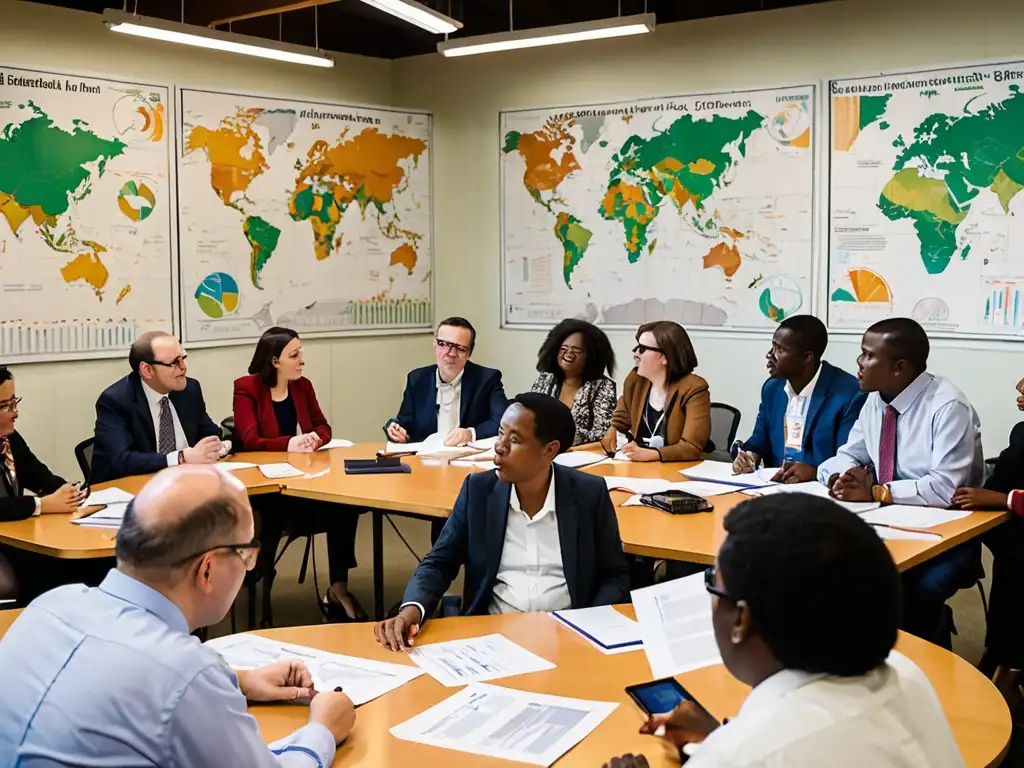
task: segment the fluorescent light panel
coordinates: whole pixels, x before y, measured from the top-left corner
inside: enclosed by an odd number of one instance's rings
[[[125,13],[109,9],[104,12],[104,24],[112,31],[145,38],[293,63],[322,67],[333,67],[336,63],[329,56],[315,49],[205,28]]]
[[[414,0],[362,0],[362,2],[435,34],[446,34],[455,32],[463,27],[462,23],[438,12]]]
[[[464,38],[438,43],[437,50],[446,57],[463,56],[592,40],[628,36],[649,33],[655,29],[655,14],[641,14],[627,17],[616,17],[602,20]]]

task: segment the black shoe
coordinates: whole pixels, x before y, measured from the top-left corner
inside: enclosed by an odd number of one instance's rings
[[[337,623],[341,624],[350,623],[359,623],[368,621],[368,616],[359,616],[353,617],[349,616],[343,605],[329,593],[323,598],[320,604],[320,608],[325,623]]]

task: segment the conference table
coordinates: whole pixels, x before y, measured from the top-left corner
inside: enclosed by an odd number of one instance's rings
[[[556,669],[497,680],[493,684],[531,692],[618,703],[619,707],[586,738],[557,762],[558,768],[600,768],[609,758],[630,752],[645,754],[653,768],[679,765],[675,757],[657,739],[637,733],[644,717],[624,692],[626,686],[652,679],[644,651],[607,656],[547,614],[528,614],[440,619],[428,622],[416,641],[423,644],[498,633],[556,665]],[[961,657],[902,632],[895,648],[919,665],[934,686],[968,768],[998,766],[1008,750],[1013,725],[1007,705],[992,683]],[[401,741],[388,730],[456,693],[425,675],[359,708],[355,730],[337,752],[335,767],[412,765],[468,765],[499,768],[508,762]],[[266,630],[255,633],[286,642],[363,658],[412,665],[406,656],[385,651],[374,641],[371,624],[346,624]],[[722,664],[676,675],[683,686],[719,720],[736,715],[749,689],[731,677]],[[306,724],[309,709],[291,705],[251,705],[249,710],[259,723],[262,736],[268,743],[283,737]],[[0,611],[1,638],[20,611]],[[631,605],[617,607],[624,614],[635,619]]]
[[[453,507],[465,476],[481,469],[453,464],[441,464],[414,456],[402,458],[413,470],[408,474],[345,475],[344,460],[374,458],[382,443],[361,443],[350,447],[304,454],[268,453],[239,453],[229,460],[259,464],[287,462],[304,472],[304,476],[270,481],[255,467],[234,472],[251,494],[273,493],[357,507],[371,512],[373,532],[374,610],[376,617],[383,616],[383,521],[386,514],[429,520],[445,520]],[[723,520],[731,509],[749,497],[737,492],[713,497],[714,512],[674,516],[646,506],[620,507],[631,494],[613,490],[621,536],[626,553],[704,564],[712,563],[724,537]],[[71,524],[69,515],[46,515],[0,525],[0,543],[59,558],[77,559],[113,556],[113,531]],[[997,526],[1008,518],[1006,510],[977,512],[958,520],[929,529],[942,537],[940,541],[902,540],[886,542],[900,570],[907,570]],[[679,472],[693,463],[644,463],[606,462],[583,469],[588,473],[638,478],[684,479]],[[113,485],[135,494],[150,478],[141,475],[95,486],[97,490]]]

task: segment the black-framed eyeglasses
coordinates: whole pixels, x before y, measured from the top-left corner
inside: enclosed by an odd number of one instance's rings
[[[0,402],[0,412],[14,412],[18,410],[18,405],[22,402],[23,398],[21,397],[15,397],[4,401]]]
[[[260,548],[260,544],[259,540],[254,538],[252,541],[244,544],[223,544],[210,547],[183,558],[178,563],[185,563],[213,552],[220,550],[230,550],[236,554],[241,560],[246,570],[250,572],[256,563],[256,556]]]
[[[440,339],[435,339],[436,345],[443,350],[451,350],[460,355],[468,355],[470,352],[470,348],[466,346]]]
[[[633,353],[641,355],[647,351],[651,351],[656,352],[661,354],[665,354],[664,350],[656,347],[653,347],[638,343],[633,349]]]
[[[158,366],[170,368],[184,368],[187,360],[188,354],[184,354],[168,362],[156,360],[149,360],[144,362],[152,366]]]
[[[705,587],[708,593],[721,598],[732,599],[732,596],[725,590],[716,586],[716,568],[713,564],[705,570],[704,575]]]
[[[572,346],[562,346],[559,350],[559,354],[563,356],[571,353],[576,356],[580,356],[586,352],[584,348]]]

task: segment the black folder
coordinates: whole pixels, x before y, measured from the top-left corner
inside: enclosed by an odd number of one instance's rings
[[[402,463],[400,457],[385,457],[374,459],[350,459],[344,461],[345,474],[394,474],[411,473],[411,466]]]

